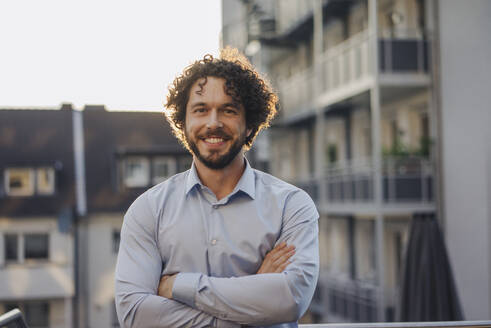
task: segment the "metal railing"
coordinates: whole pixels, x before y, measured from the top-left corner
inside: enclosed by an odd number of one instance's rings
[[[0,328],[8,327],[9,328],[28,328],[28,327],[20,310],[18,309],[14,309],[0,316]]]
[[[448,322],[404,322],[382,323],[349,323],[319,324],[307,324],[299,325],[299,327],[304,328],[434,328],[451,328],[455,327],[482,328],[487,328],[491,327],[491,321],[452,321]]]
[[[320,74],[319,83],[322,97],[333,98],[346,96],[345,92],[356,90],[360,91],[369,86],[372,70],[370,57],[372,52],[370,49],[373,36],[369,35],[368,30],[363,30],[340,43],[325,50],[321,58],[321,71],[315,71],[310,67],[288,78],[278,81],[281,101],[285,116],[291,116],[312,108],[315,74]],[[378,63],[381,73],[427,73],[429,69],[429,42],[423,37],[424,33],[418,30],[417,32],[411,30],[404,33],[400,33],[391,37],[392,33],[382,33],[378,38],[378,44],[380,49]]]
[[[327,317],[342,318],[343,321],[354,322],[373,322],[377,321],[377,312],[379,288],[373,284],[356,280],[348,279],[342,279],[331,277],[327,277],[324,281],[323,287],[326,291],[325,294],[328,298],[328,313]]]
[[[296,25],[307,17],[312,15],[313,7],[313,0],[283,0],[277,2],[277,30],[282,33],[292,29]]]
[[[370,74],[369,41],[368,31],[365,30],[355,35],[335,46],[326,50],[323,55],[322,60],[322,71],[323,81],[321,89],[324,93],[333,91],[340,87],[344,87],[350,84],[355,83],[363,79]]]
[[[278,81],[282,112],[283,110],[285,117],[304,112],[312,108],[312,103],[314,94],[313,93],[314,88],[313,83],[314,74],[311,67],[295,74],[290,77]]]
[[[427,158],[412,156],[407,157],[387,157],[382,160],[382,172],[383,202],[387,204],[416,203],[427,204],[434,201],[434,192],[432,187],[434,171],[433,165]],[[368,203],[374,201],[373,187],[374,183],[374,173],[372,161],[368,158],[359,160],[333,163],[326,169],[324,181],[326,185],[326,200],[331,203]],[[303,181],[297,181],[293,183],[303,189],[316,201],[320,201],[319,196],[319,181],[311,179]]]

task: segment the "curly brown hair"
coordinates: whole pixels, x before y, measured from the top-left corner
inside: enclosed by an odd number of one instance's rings
[[[277,113],[278,98],[266,80],[258,74],[244,55],[240,54],[237,49],[226,48],[221,50],[219,58],[215,58],[211,55],[205,55],[203,59],[197,61],[185,68],[182,74],[176,77],[170,86],[164,113],[175,135],[186,148],[190,150],[184,134],[186,108],[191,87],[199,78],[214,77],[225,79],[225,91],[234,101],[243,105],[245,112],[247,129],[251,129],[251,134],[246,138],[244,148],[248,151],[259,131],[269,126],[271,121]]]

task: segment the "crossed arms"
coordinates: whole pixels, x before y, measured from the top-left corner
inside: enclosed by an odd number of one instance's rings
[[[263,264],[258,272],[247,276],[227,278],[210,277],[200,273],[182,272],[173,277],[168,297],[159,296],[159,283],[161,280],[162,262],[156,241],[156,219],[147,206],[137,205],[137,210],[132,206],[125,217],[121,235],[121,242],[116,271],[116,305],[119,319],[123,327],[203,327],[207,326],[220,327],[238,327],[242,324],[263,325],[296,321],[305,311],[313,294],[318,274],[317,212],[309,197],[298,192],[291,209],[286,208],[283,228],[274,250],[263,260]],[[290,263],[285,262],[285,250],[279,251],[284,244],[294,245],[296,252]],[[164,295],[165,282],[169,277],[164,276],[160,291],[160,295]],[[275,252],[279,252],[281,259],[274,257]]]

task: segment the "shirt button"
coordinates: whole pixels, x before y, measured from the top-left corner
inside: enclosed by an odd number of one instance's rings
[[[213,207],[212,205],[213,209],[217,209],[218,207],[218,205],[213,205]]]
[[[216,245],[217,241],[216,239],[213,239],[211,242],[212,245]]]

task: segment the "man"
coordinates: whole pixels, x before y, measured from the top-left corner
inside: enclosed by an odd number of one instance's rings
[[[269,124],[276,112],[277,98],[266,83],[252,68],[248,61],[235,50],[224,49],[219,59],[208,56],[190,66],[175,80],[169,91],[166,106],[166,116],[176,136],[193,155],[193,163],[190,170],[176,175],[142,194],[131,206],[125,216],[121,234],[121,242],[116,271],[116,309],[122,327],[238,327],[244,325],[284,327],[295,327],[310,303],[318,277],[318,214],[311,199],[304,191],[262,172],[252,169],[242,153],[249,148],[258,132]]]

